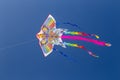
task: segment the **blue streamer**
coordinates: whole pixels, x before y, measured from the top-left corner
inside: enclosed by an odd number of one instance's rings
[[[62,25],[66,25],[66,24],[71,26],[79,28],[80,27],[76,24],[71,23],[69,22],[65,22],[61,23],[57,22],[56,25],[58,26]]]
[[[67,55],[61,51],[57,50],[59,49],[53,48],[54,51],[56,51],[69,60],[76,63],[77,62],[78,64],[78,61],[77,61],[71,57]]]

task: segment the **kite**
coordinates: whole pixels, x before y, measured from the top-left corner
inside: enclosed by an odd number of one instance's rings
[[[99,36],[95,34],[88,34],[84,32],[70,31],[67,30],[69,29],[57,28],[56,27],[56,21],[53,16],[49,14],[47,18],[43,24],[40,30],[41,31],[37,33],[36,36],[39,41],[39,44],[45,57],[46,57],[54,51],[52,50],[58,51],[58,50],[54,48],[54,45],[59,45],[63,47],[63,48],[67,48],[67,46],[72,47],[80,48],[88,52],[88,54],[94,57],[98,58],[100,56],[98,56],[86,48],[85,46],[73,43],[65,42],[62,41],[65,39],[72,40],[76,40],[89,42],[100,46],[106,46],[108,47],[112,45],[109,43],[107,43],[103,41],[98,40],[99,38]],[[69,24],[73,26],[77,26],[76,24],[72,24],[67,22],[68,23],[63,23],[65,24]],[[63,54],[60,50],[59,52],[66,57],[68,56],[64,54]],[[96,38],[97,39],[93,39],[91,38],[92,36]]]

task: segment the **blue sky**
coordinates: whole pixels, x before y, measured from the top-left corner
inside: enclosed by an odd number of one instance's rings
[[[56,1],[56,0],[11,0],[0,0],[0,56],[0,80],[115,80],[119,80],[119,76],[118,75],[120,71],[119,66],[120,68],[119,59],[120,53],[118,49],[119,49],[120,34],[119,29],[120,31],[120,11],[120,7],[118,1],[114,2],[111,0],[71,0],[67,1],[63,0]],[[112,47],[105,47],[97,46],[93,44],[79,41],[71,41],[67,40],[67,41],[84,45],[94,52],[100,56],[100,58],[96,59],[90,56],[84,51],[80,49],[68,47],[65,49],[59,46],[55,46],[56,48],[75,59],[78,62],[73,62],[60,55],[59,53],[54,51],[51,55],[46,58],[44,58],[41,50],[38,44],[38,41],[35,36],[37,32],[39,32],[41,26],[48,15],[48,14],[52,14],[56,20],[56,21],[61,23],[66,22],[70,22],[78,24],[80,26],[79,29],[71,26],[66,25],[60,26],[59,27],[68,29],[71,31],[80,31],[88,33],[94,33],[100,35],[101,40],[110,42],[112,45]]]

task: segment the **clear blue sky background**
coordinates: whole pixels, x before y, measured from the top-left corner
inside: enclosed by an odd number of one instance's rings
[[[120,49],[119,45],[120,37],[120,8],[119,4],[120,4],[118,1],[108,0],[0,0],[0,80],[120,80],[119,75],[120,71],[119,66],[120,68],[120,53],[119,49]],[[77,62],[73,62],[60,55],[59,53],[54,51],[51,55],[46,58],[44,58],[41,50],[38,44],[38,41],[35,36],[38,31],[39,31],[41,26],[48,15],[48,14],[52,14],[55,18],[57,22],[69,22],[76,23],[81,26],[80,27],[79,29],[71,26],[66,25],[60,26],[59,27],[68,29],[71,31],[80,31],[90,33],[94,33],[100,35],[101,39],[101,40],[110,42],[112,45],[112,47],[104,47],[98,46],[93,44],[80,41],[72,41],[66,40],[69,42],[77,43],[79,44],[83,44],[91,50],[100,56],[100,58],[96,59],[90,56],[84,51],[80,49],[74,48],[69,47],[65,49],[59,46],[55,46],[56,48],[70,56],[74,58]]]

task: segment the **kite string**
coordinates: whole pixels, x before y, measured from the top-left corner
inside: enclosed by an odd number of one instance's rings
[[[32,39],[34,40],[26,41],[22,42],[10,45],[0,48],[0,50],[3,50],[15,47],[20,46],[26,44],[28,44],[32,42],[36,41],[36,39]]]

